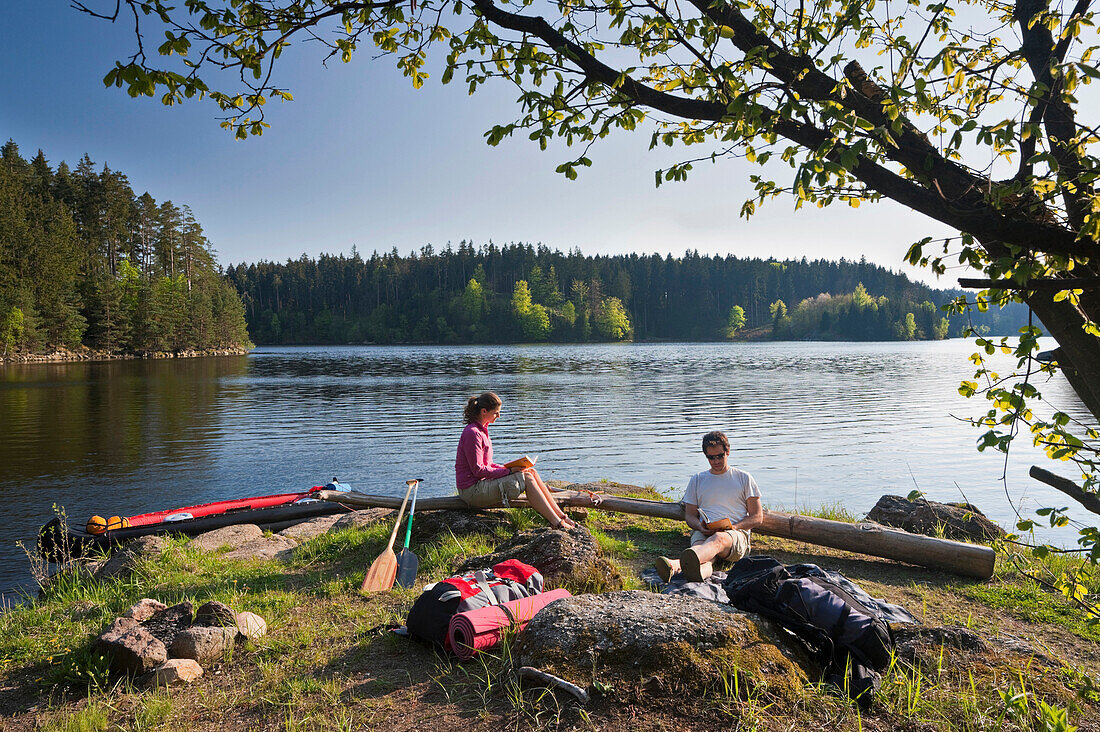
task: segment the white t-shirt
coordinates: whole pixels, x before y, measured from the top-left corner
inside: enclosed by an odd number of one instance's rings
[[[682,502],[696,505],[705,515],[707,521],[714,521],[728,517],[734,524],[748,516],[747,499],[761,496],[753,477],[748,473],[732,467],[724,473],[715,475],[708,470],[691,476]]]

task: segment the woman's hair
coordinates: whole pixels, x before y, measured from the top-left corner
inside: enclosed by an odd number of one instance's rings
[[[712,431],[703,436],[702,443],[704,454],[708,446],[720,446],[726,454],[730,449],[728,440],[725,434],[720,431]]]
[[[476,421],[480,415],[480,410],[485,409],[491,411],[501,406],[502,401],[494,392],[486,392],[476,396],[470,396],[464,410],[464,422],[468,424]]]

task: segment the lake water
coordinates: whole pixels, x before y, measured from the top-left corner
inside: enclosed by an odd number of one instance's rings
[[[786,508],[839,503],[856,513],[867,512],[884,492],[905,495],[917,487],[934,500],[970,500],[1007,528],[1016,516],[1006,496],[1004,455],[974,450],[979,431],[957,419],[984,411],[984,399],[964,400],[956,391],[960,379],[971,377],[972,341],[907,343],[784,343],[262,348],[247,357],[0,366],[0,489],[8,514],[0,526],[0,591],[28,585],[27,563],[16,541],[32,546],[37,530],[60,504],[76,524],[93,515],[128,515],[231,497],[303,490],[336,477],[360,491],[397,495],[407,477],[426,477],[422,496],[453,493],[453,465],[465,397],[489,388],[504,398],[502,417],[491,429],[497,460],[538,453],[542,476],[577,481],[611,480],[652,486],[679,498],[690,474],[707,468],[698,441],[707,430],[723,429],[732,441],[732,464],[754,473],[767,505]],[[1020,441],[1007,466],[1007,493],[1025,515],[1038,505],[1066,505],[1068,499],[1026,476],[1029,465],[1044,462],[1041,453]],[[1061,377],[1040,385],[1049,403],[1079,417],[1087,413]],[[1043,540],[1072,545],[1075,531],[1042,533]]]

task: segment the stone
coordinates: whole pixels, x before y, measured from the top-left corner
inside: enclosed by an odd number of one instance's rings
[[[988,649],[988,644],[974,632],[960,626],[930,627],[903,624],[891,626],[891,630],[895,643],[897,657],[919,667],[936,669],[941,648],[949,648],[970,653],[985,653]]]
[[[384,508],[371,508],[351,512],[343,515],[333,524],[329,531],[335,532],[350,528],[362,528],[373,524],[387,518],[394,519],[396,515],[396,511]]]
[[[139,537],[126,544],[126,549],[135,554],[158,555],[164,551],[168,545],[168,539],[161,535],[153,534]]]
[[[214,627],[235,627],[236,621],[236,613],[227,605],[218,601],[208,601],[197,609],[194,620],[194,625]]]
[[[143,674],[168,660],[166,645],[132,618],[119,618],[94,642],[95,649],[107,657],[112,671],[135,676]]]
[[[101,633],[100,637],[113,634],[120,634],[132,628],[140,626],[140,621],[132,618],[118,617]]]
[[[263,533],[259,526],[252,524],[240,524],[216,529],[199,535],[191,539],[189,545],[204,551],[215,551],[227,547],[235,549],[261,537]]]
[[[507,559],[517,559],[538,569],[547,581],[559,586],[567,586],[577,591],[598,591],[617,590],[623,587],[622,577],[612,564],[601,556],[598,544],[589,532],[580,526],[569,530],[559,530],[544,528],[521,532],[502,544],[491,554],[470,559],[459,567],[459,573],[488,568]]]
[[[219,660],[225,657],[228,650],[233,648],[239,633],[237,627],[213,627],[193,626],[177,634],[168,650],[171,658],[191,659],[201,663],[206,663]]]
[[[167,608],[165,604],[150,598],[143,598],[136,603],[124,613],[122,617],[135,619],[139,622],[145,621],[151,618],[156,613]]]
[[[173,658],[156,667],[152,672],[142,679],[143,685],[153,688],[157,687],[174,686],[188,684],[202,676],[203,670],[199,663],[194,660],[182,658]]]
[[[257,639],[265,635],[267,631],[267,623],[262,617],[254,613],[245,611],[238,614],[236,620],[236,626],[241,635],[251,639]]]
[[[469,535],[473,533],[494,535],[500,528],[512,533],[511,525],[506,514],[498,511],[473,511],[444,510],[417,513],[414,520],[413,532],[417,542],[429,541],[439,536],[446,537],[449,532],[457,536]]]
[[[300,543],[324,534],[342,517],[338,514],[319,516],[290,526],[278,532],[278,535],[290,538]]]
[[[191,626],[193,617],[193,605],[188,600],[159,611],[142,624],[144,628],[163,643],[166,648],[171,646],[177,634]]]
[[[519,635],[513,650],[516,666],[531,666],[586,688],[596,682],[645,689],[647,693],[679,694],[721,687],[736,673],[740,684],[749,691],[794,698],[805,685],[812,664],[788,633],[761,617],[698,598],[662,595],[641,591],[626,591],[592,595],[580,595],[556,601],[539,612]]]
[[[931,627],[906,624],[891,624],[891,631],[895,641],[897,658],[929,673],[935,673],[946,666],[1002,665],[1006,657],[1016,657],[1019,665],[1037,670],[1040,666],[1055,669],[1063,666],[1063,662],[1046,655],[1043,651],[1018,637],[1002,633],[990,638],[983,637],[971,630],[960,626]]]
[[[131,551],[128,547],[116,551],[107,559],[98,565],[94,572],[94,579],[101,581],[112,579],[129,579],[133,577],[137,566],[144,558],[141,552]]]
[[[255,559],[268,560],[276,558],[284,559],[288,558],[293,549],[297,546],[297,542],[287,536],[274,535],[269,537],[260,537],[245,543],[221,556],[226,560],[242,560]]]
[[[1006,534],[1005,530],[985,517],[983,513],[971,504],[946,504],[919,498],[913,501],[894,495],[883,495],[867,515],[867,520],[919,534],[934,536],[942,535],[950,539],[983,542],[1003,538]]]

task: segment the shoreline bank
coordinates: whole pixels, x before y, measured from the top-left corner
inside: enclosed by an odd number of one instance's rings
[[[55,349],[47,353],[12,354],[0,357],[0,365],[21,364],[111,361],[118,360],[140,360],[221,356],[247,355],[253,349],[244,347],[220,349],[209,349],[200,351],[187,349],[176,352],[154,352],[120,353],[82,347],[79,351],[63,348]]]
[[[650,593],[644,574],[657,557],[682,548],[688,537],[683,521],[592,511],[579,518],[586,535],[557,533],[526,509],[490,511],[459,524],[454,514],[417,513],[413,546],[422,558],[414,590],[361,595],[364,559],[383,551],[392,528],[392,511],[377,509],[345,516],[348,526],[319,526],[311,539],[302,526],[267,536],[255,528],[246,536],[169,541],[129,557],[124,574],[96,579],[83,572],[55,583],[35,604],[1,616],[0,713],[6,729],[141,727],[154,717],[160,725],[214,732],[229,729],[412,729],[431,719],[436,725],[494,729],[737,727],[772,730],[830,726],[840,729],[1039,729],[1039,721],[1007,703],[1022,698],[1035,710],[1040,701],[1081,729],[1097,728],[1095,633],[1081,612],[1056,593],[1045,591],[1008,561],[989,582],[960,581],[929,570],[767,536],[754,537],[754,551],[790,565],[809,562],[840,572],[873,596],[909,609],[917,617],[868,711],[816,684],[819,669],[802,656],[777,654],[785,635],[766,635],[767,626],[737,615],[731,626],[764,628],[752,641],[715,649],[715,641],[676,628],[696,628],[726,612],[701,601]],[[592,569],[552,580],[573,592],[572,615],[559,619],[556,634],[528,635],[482,654],[472,667],[420,644],[399,641],[385,628],[405,621],[422,583],[452,576],[466,562],[516,548],[521,534],[529,544],[557,537],[555,546],[585,546],[597,552]],[[147,597],[167,605],[211,599],[265,617],[270,633],[211,660],[203,677],[169,691],[149,691],[134,681],[111,676],[94,651],[96,638],[127,608]],[[602,633],[597,625],[617,628],[651,607],[640,627],[657,638],[675,637],[647,657],[621,651],[619,635]],[[522,658],[590,691],[586,704],[520,680],[514,660]],[[605,484],[608,494],[656,500],[656,492],[639,486]],[[575,640],[587,652],[553,657],[537,649]],[[689,709],[673,702],[687,694],[697,701]],[[614,618],[586,610],[598,605],[616,613]],[[725,672],[738,686],[723,686]]]

